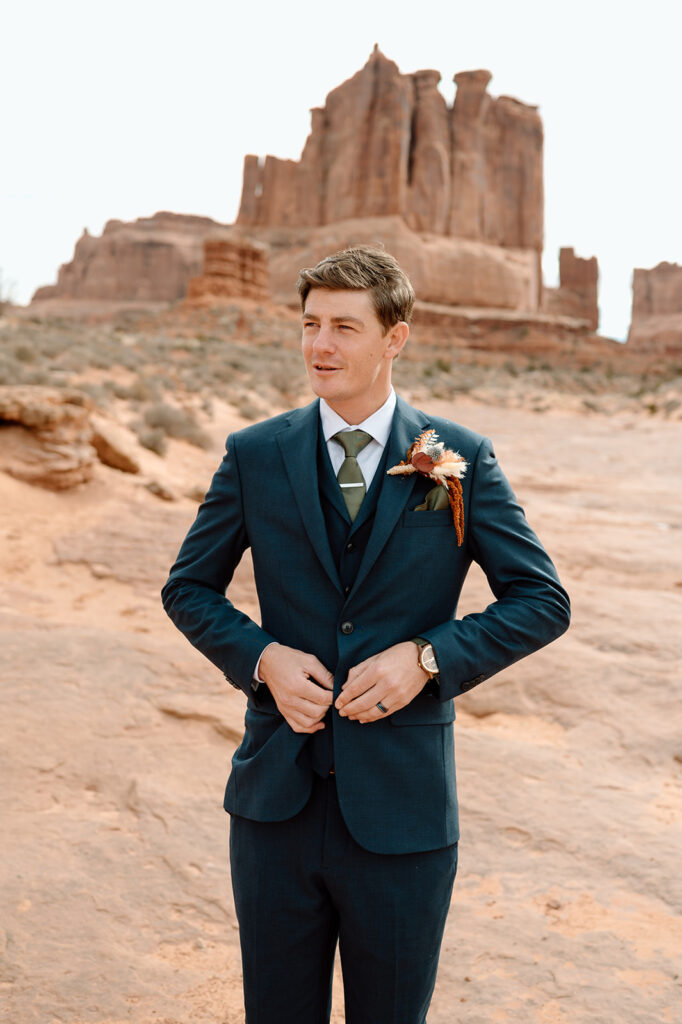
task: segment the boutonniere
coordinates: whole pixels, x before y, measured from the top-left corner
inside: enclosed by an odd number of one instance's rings
[[[456,531],[458,546],[463,543],[464,521],[464,512],[461,480],[467,469],[466,460],[457,453],[445,448],[444,443],[438,441],[438,434],[431,428],[423,432],[408,449],[405,460],[387,471],[389,475],[408,475],[416,472],[428,477],[446,489]]]

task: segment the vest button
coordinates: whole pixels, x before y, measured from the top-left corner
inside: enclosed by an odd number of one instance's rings
[[[341,625],[341,632],[345,635],[349,635],[353,633],[354,627],[352,622],[348,621],[344,621]]]

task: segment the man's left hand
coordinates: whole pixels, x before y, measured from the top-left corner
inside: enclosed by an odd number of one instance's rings
[[[411,642],[403,642],[365,660],[351,669],[335,705],[341,716],[364,723],[373,722],[407,705],[424,687],[428,679],[427,673],[418,665],[417,646]],[[378,706],[380,702],[387,711],[382,712]]]

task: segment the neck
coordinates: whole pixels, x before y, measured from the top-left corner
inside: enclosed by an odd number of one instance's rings
[[[384,395],[373,401],[370,399],[342,401],[332,401],[326,400],[329,407],[349,425],[360,424],[384,405],[388,398],[391,390],[390,383]]]

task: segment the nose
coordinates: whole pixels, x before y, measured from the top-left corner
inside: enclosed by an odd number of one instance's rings
[[[321,324],[315,335],[312,348],[314,354],[318,354],[329,353],[335,350],[333,331],[331,327]]]

